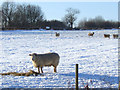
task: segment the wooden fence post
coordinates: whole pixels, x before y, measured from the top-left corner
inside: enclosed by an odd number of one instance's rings
[[[76,90],[78,90],[78,64],[76,64],[76,69],[75,74],[76,78],[75,76],[76,80],[76,82],[75,80],[76,84]]]
[[[118,90],[120,90],[120,80],[119,83]]]

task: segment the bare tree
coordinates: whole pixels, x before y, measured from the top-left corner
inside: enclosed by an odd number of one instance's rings
[[[14,15],[14,24],[12,24],[18,28],[29,28],[27,27],[31,28],[36,27],[37,22],[43,21],[44,19],[44,15],[40,7],[39,6],[31,5],[21,4],[23,5],[17,5],[16,11]]]
[[[15,25],[18,29],[18,27],[23,27],[27,26],[27,18],[26,9],[26,5],[22,4],[24,5],[17,5],[17,7],[14,18],[14,27]]]
[[[104,18],[101,16],[96,16],[94,20],[98,28],[101,28],[103,26],[103,22],[105,22]]]
[[[11,26],[11,22],[12,22],[15,10],[15,4],[12,2],[4,2],[2,5],[2,22],[4,27],[9,26]]]
[[[85,22],[87,22],[87,18],[85,18],[81,20],[78,24],[78,28],[81,29],[85,28]]]
[[[64,16],[63,21],[64,22],[72,29],[73,29],[73,26],[76,20],[77,20],[77,16],[76,15],[80,13],[80,11],[76,9],[70,8],[69,8],[65,11],[68,13]]]
[[[40,20],[41,21],[43,21],[43,13],[40,7],[38,6],[31,5],[27,5],[26,9],[27,13],[27,18],[29,23],[35,23]]]

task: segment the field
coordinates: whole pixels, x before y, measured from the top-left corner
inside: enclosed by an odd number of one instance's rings
[[[83,87],[87,85],[87,83],[90,88],[118,88],[118,39],[113,39],[112,34],[117,33],[118,33],[118,30],[96,30],[88,31],[90,30],[82,31],[55,31],[35,30],[29,31],[31,30],[24,30],[22,31],[19,30],[15,31],[0,31],[0,73],[11,72],[27,72],[30,70],[38,71],[36,70],[38,69],[34,67],[30,58],[29,54],[32,53],[40,53],[57,52],[60,56],[60,60],[59,64],[57,68],[57,73],[53,73],[53,67],[44,67],[43,70],[44,71],[43,76],[37,75],[39,76],[28,76],[30,77],[22,76],[0,76],[0,88],[75,88],[75,64],[79,64],[79,88],[85,88]],[[87,33],[95,31],[95,35],[93,37],[89,37]],[[103,33],[110,34],[112,38],[104,38]],[[55,32],[59,32],[60,33],[60,37],[55,37]]]

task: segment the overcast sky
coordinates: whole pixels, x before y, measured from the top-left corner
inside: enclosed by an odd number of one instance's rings
[[[95,18],[97,16],[101,16],[106,20],[110,20],[117,21],[118,19],[118,1],[120,0],[30,0],[27,2],[24,0],[9,0],[10,1],[12,1],[22,3],[26,3],[37,5],[39,5],[44,13],[45,17],[47,20],[51,20],[55,19],[60,20],[63,18],[66,13],[66,9],[71,7],[72,8],[77,9],[81,12],[80,13],[78,16],[78,21],[79,21],[85,18],[89,19],[91,18]],[[2,0],[4,1],[6,1],[4,0]],[[6,0],[7,2],[8,0],[7,0]]]

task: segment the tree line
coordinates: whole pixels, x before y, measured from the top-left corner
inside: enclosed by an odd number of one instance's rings
[[[119,22],[111,21],[107,20],[103,20],[105,19],[101,16],[98,16],[92,19],[90,19],[88,20],[84,19],[79,22],[78,28],[83,29],[106,29],[119,28],[120,24]]]
[[[102,18],[101,16],[97,16],[96,18],[87,20],[85,19],[84,19],[78,23],[78,26],[74,27],[75,22],[77,19],[77,15],[81,12],[78,9],[68,8],[65,15],[62,19],[61,21],[57,20],[46,20],[44,16],[44,14],[40,7],[40,6],[33,5],[27,4],[20,4],[12,2],[4,2],[2,5],[2,28],[3,30],[10,29],[8,30],[25,29],[46,29],[46,27],[50,27],[50,29],[60,30],[67,29],[98,29],[103,29],[114,28],[118,28],[120,25],[120,23],[111,21],[107,21]]]

